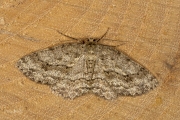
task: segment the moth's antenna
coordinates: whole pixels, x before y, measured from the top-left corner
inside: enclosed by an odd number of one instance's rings
[[[79,42],[79,39],[69,36],[60,32],[61,31],[55,30],[60,34],[61,34],[66,37],[70,38],[74,40],[78,40]]]
[[[109,27],[106,32],[101,36],[102,37],[98,39],[97,42],[99,42],[107,33],[109,29]]]

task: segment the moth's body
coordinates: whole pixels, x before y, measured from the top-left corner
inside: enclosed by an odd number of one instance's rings
[[[141,65],[137,63],[130,58],[126,55],[117,50],[114,47],[98,44],[99,39],[88,38],[83,40],[79,43],[69,43],[51,47],[46,49],[35,52],[25,56],[18,61],[17,66],[26,76],[32,80],[50,85],[52,90],[59,95],[72,99],[83,94],[90,92],[94,93],[98,95],[107,99],[111,99],[115,98],[119,95],[129,95],[133,96],[142,94],[157,86],[158,83],[155,77],[145,68]]]

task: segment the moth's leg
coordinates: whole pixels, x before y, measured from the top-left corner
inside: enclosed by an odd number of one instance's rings
[[[38,41],[40,40],[33,38],[35,37],[30,37],[26,35],[20,35],[16,33],[10,31],[4,30],[6,29],[1,29],[0,32],[0,34],[5,34],[11,36],[9,37],[17,36],[22,39],[33,41]]]

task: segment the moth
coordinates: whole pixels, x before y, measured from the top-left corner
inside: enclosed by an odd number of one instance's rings
[[[143,94],[155,88],[158,84],[156,77],[147,69],[142,65],[135,61],[124,53],[116,49],[116,47],[101,44],[100,42],[106,34],[108,30],[99,38],[93,38],[77,39],[64,34],[58,31],[61,34],[71,39],[75,40],[75,42],[62,44],[46,48],[42,50],[36,51],[24,56],[17,62],[17,66],[20,71],[28,78],[33,81],[50,86],[51,90],[58,95],[67,98],[73,99],[79,96],[89,93],[93,93],[97,95],[106,99],[114,99],[120,96],[135,96]]]

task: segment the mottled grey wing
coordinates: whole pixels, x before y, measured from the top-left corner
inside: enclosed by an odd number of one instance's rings
[[[22,71],[22,73],[30,79],[37,82],[50,85],[52,89],[53,90],[58,94],[63,95],[61,96],[73,98],[82,94],[88,92],[88,87],[89,87],[85,79],[86,79],[84,75],[85,67],[84,55],[83,54],[84,48],[82,44],[74,43],[70,43],[66,44],[60,45],[34,52],[21,58],[17,63],[17,67]]]
[[[118,51],[113,47],[98,45],[97,50],[96,48],[97,60],[96,65],[94,69],[94,77],[93,75],[94,82],[92,85],[93,89],[92,89],[94,93],[106,98],[106,99],[110,99],[115,98],[119,95],[129,95],[131,96],[140,95],[154,88],[158,83],[155,77],[144,67],[138,63],[134,61],[126,55]]]

